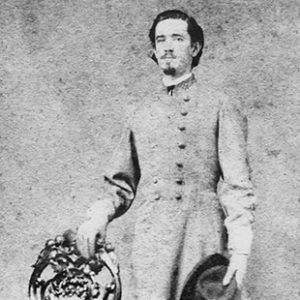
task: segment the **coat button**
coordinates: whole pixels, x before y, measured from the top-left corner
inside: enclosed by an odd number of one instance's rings
[[[181,192],[180,194],[179,192],[175,194],[175,199],[177,200],[181,200],[182,198]]]
[[[160,194],[156,193],[154,197],[154,200],[158,201],[161,197]]]
[[[176,165],[179,170],[183,169],[183,164],[180,162],[176,162]]]
[[[185,149],[186,147],[187,146],[183,143],[181,143],[177,146],[181,149]]]
[[[179,185],[183,185],[184,183],[184,182],[183,178],[178,178],[177,180],[176,178],[176,183]]]
[[[178,129],[181,131],[185,131],[186,129],[187,128],[183,125],[179,125],[181,126],[178,126]]]
[[[189,113],[186,111],[182,111],[181,114],[183,116],[185,116]]]
[[[190,101],[190,97],[187,95],[186,94],[183,98],[183,99],[185,102],[189,102]]]
[[[154,178],[153,181],[154,184],[157,184],[158,183],[158,179],[156,178]]]

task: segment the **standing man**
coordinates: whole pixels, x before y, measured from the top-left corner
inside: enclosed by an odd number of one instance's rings
[[[134,239],[131,261],[133,266],[133,295],[127,299],[150,300],[178,300],[186,277],[200,259],[214,253],[222,252],[222,233],[224,223],[228,234],[228,248],[230,255],[230,264],[222,284],[227,285],[234,274],[240,288],[245,274],[252,241],[253,212],[255,203],[247,162],[245,138],[245,123],[237,107],[223,94],[212,90],[196,79],[192,71],[198,64],[203,48],[203,31],[193,18],[178,10],[163,11],[156,17],[150,30],[149,36],[153,47],[153,57],[162,71],[163,88],[153,92],[152,99],[136,111],[130,119],[130,129],[124,133],[118,150],[117,165],[105,175],[107,192],[100,196],[98,201],[94,202],[88,212],[88,220],[81,225],[78,231],[77,244],[83,255],[87,257],[94,255],[96,234],[105,237],[108,223],[126,212],[131,206],[136,212]],[[225,216],[225,222],[222,221],[222,210]]]

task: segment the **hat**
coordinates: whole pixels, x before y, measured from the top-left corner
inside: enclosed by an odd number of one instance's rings
[[[199,262],[188,276],[182,292],[180,300],[234,300],[238,293],[237,283],[234,277],[228,285],[224,286],[222,282],[227,270],[229,264],[229,260],[224,256],[220,254],[214,254],[205,258]]]

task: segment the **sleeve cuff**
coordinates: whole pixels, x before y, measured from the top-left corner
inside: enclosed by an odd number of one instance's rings
[[[107,218],[109,222],[113,217],[115,213],[115,208],[113,202],[107,199],[105,200],[99,200],[93,203],[87,211],[87,217],[90,219],[96,219],[104,217],[108,217]]]

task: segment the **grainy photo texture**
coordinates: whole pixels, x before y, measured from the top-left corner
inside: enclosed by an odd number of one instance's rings
[[[0,141],[1,145],[0,184],[2,209],[0,214],[1,258],[0,299],[28,299],[28,292],[35,299],[192,300],[216,299],[239,300],[299,299],[300,262],[300,175],[299,34],[300,6],[297,1],[218,1],[115,1],[5,0],[0,2]],[[42,277],[48,268],[52,270],[54,278],[45,284]]]

